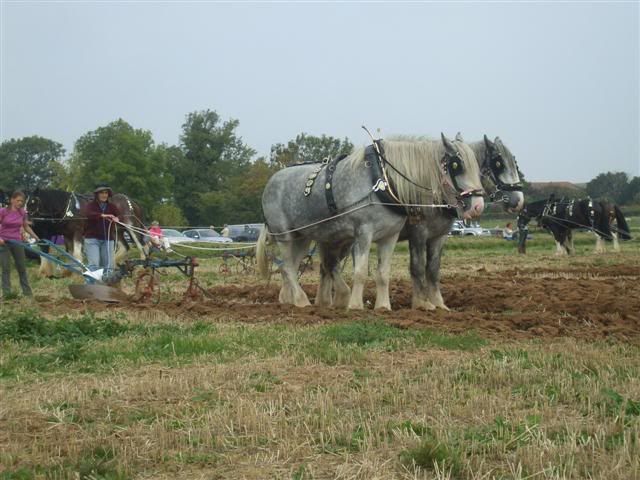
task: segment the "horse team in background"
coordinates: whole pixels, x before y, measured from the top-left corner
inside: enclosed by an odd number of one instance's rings
[[[526,242],[529,222],[535,218],[540,226],[552,234],[556,243],[556,255],[570,255],[575,252],[572,233],[574,229],[588,229],[594,232],[596,236],[596,253],[604,252],[604,241],[613,242],[614,251],[619,251],[618,238],[625,240],[631,240],[629,227],[622,212],[618,206],[610,202],[604,201],[595,201],[589,198],[585,199],[563,198],[557,199],[552,195],[547,199],[529,203],[522,209],[517,219],[518,229],[518,248],[520,253],[526,253]]]

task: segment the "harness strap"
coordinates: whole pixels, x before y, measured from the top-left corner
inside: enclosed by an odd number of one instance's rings
[[[335,172],[338,162],[339,162],[348,156],[343,154],[330,160],[326,167],[325,182],[325,196],[328,208],[331,216],[333,216],[338,212],[338,208],[333,193],[333,176]]]
[[[394,193],[395,188],[386,174],[384,167],[382,156],[384,151],[380,142],[376,141],[378,149],[374,145],[370,145],[365,148],[365,154],[364,158],[366,167],[370,169],[370,173],[373,186],[373,191],[381,202],[387,204],[388,208],[397,213],[406,214],[405,207],[399,205],[400,201]]]

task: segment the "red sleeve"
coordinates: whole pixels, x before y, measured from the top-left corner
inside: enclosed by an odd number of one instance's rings
[[[100,218],[102,214],[102,213],[99,208],[95,201],[92,201],[87,204],[84,208],[84,216],[89,220],[95,220]]]

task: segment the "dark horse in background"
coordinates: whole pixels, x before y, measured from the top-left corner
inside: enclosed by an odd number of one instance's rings
[[[91,194],[81,194],[53,189],[38,189],[28,193],[26,207],[33,225],[34,232],[41,238],[51,238],[57,235],[64,235],[65,247],[76,259],[82,261],[82,250],[83,236],[86,220],[82,214],[83,207],[95,197]],[[111,199],[120,212],[120,221],[128,226],[118,229],[116,262],[120,261],[125,255],[129,247],[124,236],[125,229],[142,253],[142,243],[141,234],[135,232],[129,227],[145,228],[143,222],[143,210],[139,205],[124,194],[119,193],[113,195]],[[53,276],[52,263],[42,259],[40,270],[41,275],[49,277]]]
[[[553,194],[547,199],[526,204],[517,218],[518,230],[518,249],[520,253],[526,253],[526,240],[529,222],[533,218],[537,219],[539,225],[551,233],[556,243],[556,255],[569,255],[574,253],[572,229],[588,229],[596,233],[596,253],[604,253],[604,245],[603,240],[613,243],[615,251],[619,251],[618,237],[623,240],[631,240],[629,227],[622,212],[618,206],[606,201],[595,201],[589,198],[583,199],[566,198],[556,199]]]

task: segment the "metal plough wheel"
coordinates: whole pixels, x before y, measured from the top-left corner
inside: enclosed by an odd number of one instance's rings
[[[135,287],[135,297],[136,301],[158,303],[160,300],[160,278],[158,273],[150,269],[146,269],[138,274]]]

